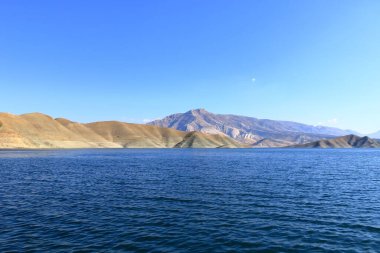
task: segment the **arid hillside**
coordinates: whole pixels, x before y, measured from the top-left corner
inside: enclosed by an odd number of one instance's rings
[[[38,148],[165,148],[182,147],[191,148],[195,147],[200,148],[219,148],[217,147],[229,148],[246,147],[246,146],[227,137],[222,135],[191,132],[191,133],[165,128],[140,124],[132,124],[114,121],[100,122],[85,124],[74,122],[61,118],[55,119],[47,115],[39,113],[34,113],[19,115],[15,115],[7,113],[0,113],[0,148],[6,149],[23,148],[29,148],[33,149]]]

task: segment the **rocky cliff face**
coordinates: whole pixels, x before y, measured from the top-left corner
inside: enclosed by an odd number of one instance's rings
[[[150,125],[172,128],[183,131],[197,131],[205,133],[223,134],[243,143],[251,145],[254,147],[281,147],[293,144],[301,144],[306,143],[324,138],[333,138],[336,136],[351,134],[352,132],[335,128],[316,126],[312,126],[293,122],[283,121],[278,121],[233,115],[228,115],[214,114],[202,109],[197,109],[182,113],[174,114],[159,120],[148,123]]]
[[[380,142],[376,140],[370,138],[366,136],[367,137],[361,137],[353,135],[349,135],[341,137],[340,137],[333,139],[326,140],[322,140],[310,143],[299,145],[292,146],[290,147],[297,148],[380,148]]]
[[[86,124],[77,123],[66,119],[54,119],[50,116],[38,113],[19,115],[15,115],[4,113],[0,113],[0,148],[163,148],[182,147],[213,148],[224,147],[228,148],[247,147],[225,136],[191,132],[190,133],[167,128],[137,124],[131,124],[113,121],[105,122],[98,122]]]

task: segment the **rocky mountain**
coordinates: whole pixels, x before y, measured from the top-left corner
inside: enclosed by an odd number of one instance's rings
[[[102,122],[98,122],[86,124],[77,123],[63,118],[54,119],[47,115],[36,113],[16,115],[5,113],[0,113],[0,148],[162,148],[183,147],[190,148],[194,147],[201,148],[225,148],[248,147],[229,138],[224,135],[200,133],[196,132],[186,132],[173,129],[137,124],[132,124],[114,121]]]
[[[370,138],[366,136],[367,137],[361,137],[354,135],[349,135],[341,137],[340,137],[333,139],[326,140],[322,140],[310,143],[292,146],[289,147],[298,148],[380,148],[380,142],[376,140]]]
[[[197,109],[183,113],[179,113],[168,116],[160,120],[156,120],[147,124],[163,127],[172,128],[183,131],[197,131],[205,133],[220,134],[224,134],[240,142],[251,145],[254,147],[281,147],[296,144],[301,144],[319,140],[323,138],[332,138],[343,135],[352,134],[352,131],[329,127],[319,126],[314,126],[288,121],[279,121],[232,115],[214,114],[202,109]]]

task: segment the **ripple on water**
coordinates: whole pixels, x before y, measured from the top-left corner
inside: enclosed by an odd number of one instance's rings
[[[231,150],[128,150],[0,151],[0,226],[0,251],[88,251],[195,252],[241,252],[264,251],[270,252],[315,251],[327,251],[376,252],[380,247],[380,150],[287,150],[277,149]]]

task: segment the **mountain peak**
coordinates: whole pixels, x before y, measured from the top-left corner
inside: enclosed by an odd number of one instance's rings
[[[193,109],[188,112],[195,113],[204,114],[205,113],[209,113],[206,109],[202,108],[196,108],[198,109]]]
[[[347,135],[339,138],[348,139],[358,139],[362,138],[358,136],[353,134],[348,134],[350,135]]]

